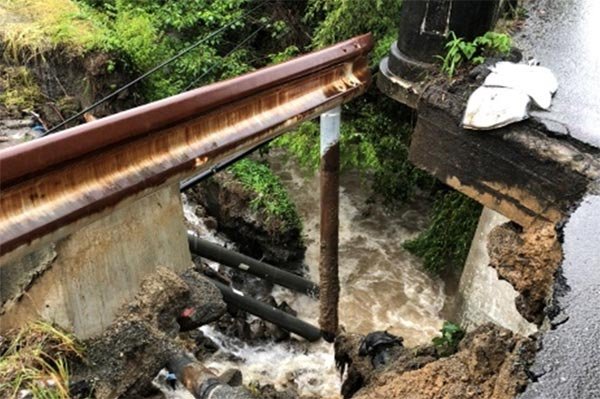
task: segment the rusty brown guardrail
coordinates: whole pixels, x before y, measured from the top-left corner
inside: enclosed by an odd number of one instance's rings
[[[123,112],[43,138],[0,151],[0,256],[22,248],[26,251],[36,244],[54,241],[89,223],[119,205],[147,194],[166,184],[171,184],[209,167],[233,154],[242,153],[283,133],[302,121],[309,119],[362,93],[371,82],[366,55],[372,47],[371,35],[363,35],[316,52],[235,78],[207,86]]]

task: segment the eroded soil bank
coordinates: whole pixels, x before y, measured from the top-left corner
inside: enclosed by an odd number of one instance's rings
[[[439,358],[435,346],[421,346],[409,349],[401,348],[391,352],[392,360],[386,365],[374,367],[372,357],[359,355],[359,347],[364,338],[350,335],[344,339],[344,352],[350,370],[342,389],[346,398],[438,398],[442,399],[477,398],[514,398],[525,391],[528,385],[538,378],[530,371],[538,349],[539,333],[529,337],[525,337],[493,324],[484,324],[471,331],[459,344],[456,352],[448,357]],[[515,302],[516,308],[525,318],[541,326],[540,334],[557,325],[549,320],[556,312],[554,301],[556,282],[560,272],[559,267],[563,258],[562,248],[556,228],[549,224],[538,224],[524,230],[511,222],[494,228],[488,238],[489,267],[496,269],[499,278],[508,281],[518,293]]]
[[[520,293],[515,302],[517,309],[526,319],[539,325],[543,322],[545,315],[544,311],[553,289],[555,274],[562,260],[562,250],[554,226],[547,224],[539,224],[523,230],[513,223],[508,223],[497,227],[492,230],[489,237],[488,250],[490,257],[490,266],[496,269],[499,277],[509,282]]]
[[[425,346],[398,349],[387,365],[374,369],[370,359],[364,357],[360,360],[355,339],[349,353],[350,367],[358,370],[359,377],[355,373],[352,378],[363,378],[363,386],[354,396],[344,396],[363,399],[372,398],[456,399],[479,398],[509,399],[514,397],[526,387],[528,377],[526,371],[533,358],[535,348],[533,340],[516,335],[506,329],[490,324],[486,324],[469,333],[460,343],[456,353],[448,357],[439,359],[435,347]]]

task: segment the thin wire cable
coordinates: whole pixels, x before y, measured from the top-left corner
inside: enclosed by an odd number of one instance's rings
[[[212,38],[265,4],[266,4],[266,0],[245,13],[238,18],[221,27],[193,44],[182,50],[174,56],[156,66],[142,75],[86,108],[40,135],[42,137],[54,133],[60,128],[77,119],[86,113],[92,110],[101,104],[114,97],[158,70],[171,63],[185,54]]]
[[[222,59],[226,59],[228,57],[240,48],[262,30],[265,26],[263,25],[257,29],[249,35],[242,41],[235,46],[235,47],[222,57]],[[188,85],[183,91],[188,91],[193,87],[202,79],[206,76],[213,70],[215,69],[218,64],[215,63],[206,71]]]

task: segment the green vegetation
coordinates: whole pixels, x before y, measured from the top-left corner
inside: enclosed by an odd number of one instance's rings
[[[31,75],[30,71],[25,67],[5,67],[0,64],[0,102],[8,107],[12,107],[24,110],[29,110],[33,109],[35,104],[39,101],[41,94],[39,86]]]
[[[423,259],[425,269],[432,273],[439,274],[447,270],[462,268],[468,254],[481,210],[481,205],[458,192],[450,191],[439,195],[434,204],[429,227],[415,239],[405,243],[404,247],[414,254]]]
[[[407,160],[412,126],[406,122],[410,117],[397,103],[380,94],[374,86],[367,93],[344,107],[342,115],[341,140],[341,166],[357,169],[365,174],[372,183],[372,188],[383,197],[387,205],[394,206],[411,199],[418,188],[431,192],[435,184],[430,176],[411,165]],[[325,16],[315,29],[312,46],[319,48],[370,30],[374,34],[375,44],[371,64],[376,66],[380,59],[388,53],[389,47],[397,35],[396,17],[399,13],[401,2],[392,0],[375,1],[347,0],[312,0],[306,17]],[[431,226],[416,239],[406,244],[407,249],[423,258],[425,269],[437,274],[451,268],[461,268],[465,261],[478,219],[480,208],[475,202],[453,191],[445,191],[439,194],[431,215]],[[307,122],[299,127],[294,134],[285,135],[271,145],[285,148],[310,170],[316,170],[319,160],[319,132],[317,122]],[[504,35],[489,33],[478,39],[474,48],[487,56],[491,50],[505,51]]]
[[[465,334],[464,330],[458,325],[448,321],[445,321],[440,331],[442,335],[439,337],[435,337],[431,340],[436,349],[438,356],[442,357],[446,357],[452,355],[457,351],[458,345],[464,336]]]
[[[464,62],[469,62],[476,65],[485,62],[486,57],[497,55],[506,54],[510,52],[512,44],[512,40],[507,34],[494,32],[487,32],[482,36],[476,37],[473,41],[469,42],[457,37],[454,32],[450,32],[451,38],[445,46],[447,50],[445,56],[438,56],[442,61],[442,71],[452,78],[460,65]]]
[[[23,64],[34,59],[43,59],[50,51],[59,51],[74,56],[98,51],[110,54],[112,58],[105,67],[110,74],[116,67],[133,75],[139,75],[224,26],[228,27],[163,69],[156,72],[140,83],[137,91],[146,102],[179,93],[202,75],[196,86],[241,74],[274,60],[279,61],[296,53],[298,49],[297,33],[284,21],[272,15],[286,15],[275,7],[262,7],[247,15],[260,2],[248,0],[225,0],[215,1],[197,0],[164,2],[131,0],[51,0],[45,1],[11,0],[0,6],[0,37],[3,42],[3,58],[17,64]],[[224,57],[234,46],[260,28],[260,33],[246,44],[229,55],[225,61]],[[303,6],[290,4],[290,11]]]
[[[412,127],[407,121],[411,116],[395,102],[380,94],[374,84],[365,95],[344,106],[342,114],[341,139],[340,143],[342,167],[357,169],[369,178],[375,191],[383,196],[388,205],[393,206],[410,199],[418,187],[427,188],[431,187],[433,180],[424,173],[413,167],[407,160],[408,149]],[[368,32],[372,32],[375,42],[375,47],[371,57],[371,65],[376,66],[383,56],[387,55],[391,44],[397,36],[397,16],[402,2],[398,0],[310,0],[305,20],[320,21],[315,27],[312,43],[313,48],[320,48],[351,37]],[[301,164],[311,170],[316,170],[319,162],[319,130],[317,122],[307,122],[299,127],[293,134],[288,134],[275,141],[272,146],[285,148],[299,160]]]
[[[359,170],[368,178],[374,190],[383,197],[386,204],[392,207],[412,198],[417,188],[430,189],[433,185],[433,179],[409,163],[407,159],[410,136],[412,129],[411,125],[405,122],[406,116],[394,101],[372,91],[357,99],[343,109],[340,144],[342,168]],[[316,171],[319,164],[319,127],[317,122],[305,122],[294,133],[285,135],[273,142],[272,146],[285,148],[292,155],[309,171]]]
[[[238,75],[252,69],[251,59],[252,53],[245,48],[240,48],[224,61],[222,55],[259,25],[264,25],[267,34],[274,34],[277,30],[272,22],[262,18],[244,18],[239,21],[234,22],[243,15],[250,3],[244,0],[228,0],[213,2],[198,0],[179,2],[163,2],[128,0],[102,1],[86,0],[87,3],[110,34],[100,38],[93,44],[96,49],[115,54],[115,62],[121,62],[124,68],[134,74],[140,74],[150,69],[160,62],[168,59],[199,40],[206,37],[215,30],[225,25],[230,25],[228,28],[179,58],[167,67],[162,69],[151,75],[141,84],[142,95],[146,101],[156,100],[181,92],[198,77],[204,73],[210,71],[197,85],[201,85],[217,79]]]
[[[314,32],[312,43],[314,47],[319,48],[368,32],[373,34],[375,45],[372,57],[372,65],[376,65],[383,56],[387,55],[390,46],[397,36],[397,18],[400,13],[402,0],[309,0],[309,6],[305,17],[305,21],[319,21]]]
[[[19,398],[19,391],[25,389],[31,391],[34,398],[49,399],[69,399],[69,374],[68,363],[69,359],[80,358],[83,352],[82,348],[73,336],[64,332],[45,322],[34,322],[8,336],[11,338],[8,348],[0,355],[0,398]]]
[[[69,0],[51,0],[39,1],[17,0],[7,0],[0,7],[0,37],[3,43],[3,58],[23,63],[38,57],[42,58],[49,51],[60,48],[74,55],[81,54],[103,40],[109,33],[104,27],[96,22],[97,16],[89,10]]]
[[[267,218],[276,217],[284,222],[284,227],[301,229],[301,222],[294,204],[290,199],[285,189],[278,178],[274,175],[267,165],[246,158],[239,161],[232,165],[228,170],[232,172],[236,179],[246,188],[252,191],[256,196],[250,203],[251,208],[265,212]]]
[[[367,140],[366,132],[358,127],[354,124],[343,124],[341,130],[340,144],[342,153],[341,164],[342,168],[354,168],[365,171],[373,172],[381,167],[375,146],[372,141]],[[302,124],[296,129],[295,133],[282,136],[274,142],[272,146],[286,148],[299,161],[300,165],[304,167],[309,171],[316,171],[319,165],[320,160],[319,137],[319,124],[313,121],[309,121]],[[366,119],[370,116],[377,116],[377,114],[369,114],[370,110],[364,110]]]

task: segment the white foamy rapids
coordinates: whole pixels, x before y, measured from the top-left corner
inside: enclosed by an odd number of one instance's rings
[[[185,219],[194,227],[194,231],[191,231],[192,234],[195,234],[204,239],[211,242],[234,249],[235,247],[231,242],[220,236],[214,231],[209,229],[201,218],[196,215],[195,206],[190,204],[189,200],[183,192],[181,195],[184,215]],[[203,258],[204,262],[215,271],[218,271],[220,266],[217,262],[212,261],[206,258]]]
[[[220,374],[229,368],[239,368],[243,373],[244,383],[248,384],[253,381],[257,381],[263,384],[269,383],[274,384],[276,388],[283,389],[289,386],[296,386],[300,394],[307,395],[317,395],[323,398],[339,398],[340,383],[334,365],[333,349],[331,345],[322,342],[312,344],[301,342],[269,343],[258,346],[253,346],[239,340],[226,336],[209,326],[204,326],[200,328],[206,336],[213,340],[221,350],[209,361],[203,364],[208,367]]]
[[[183,192],[181,195],[183,207],[184,216],[187,221],[194,226],[195,233],[204,239],[211,242],[215,243],[215,244],[231,246],[231,242],[222,237],[217,234],[217,232],[208,228],[200,217],[198,217],[195,211],[196,206],[190,204],[189,200]]]

